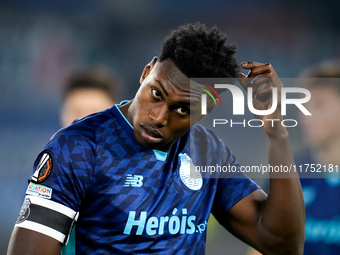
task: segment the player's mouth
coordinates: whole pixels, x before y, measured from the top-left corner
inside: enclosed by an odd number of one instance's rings
[[[145,124],[140,124],[141,130],[140,132],[141,136],[147,143],[152,144],[161,142],[163,140],[163,136],[157,130],[153,128],[149,125]]]

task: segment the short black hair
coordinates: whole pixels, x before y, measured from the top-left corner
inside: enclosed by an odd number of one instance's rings
[[[64,100],[71,92],[79,90],[84,89],[95,89],[100,90],[106,93],[110,97],[112,101],[115,101],[119,93],[120,82],[116,75],[107,69],[101,66],[95,66],[97,67],[92,67],[85,69],[74,71],[68,78],[63,88],[63,92],[62,96]]]
[[[181,26],[177,29],[172,31],[170,35],[166,37],[161,50],[159,61],[161,62],[167,59],[171,59],[178,69],[189,78],[236,78],[239,70],[239,65],[237,60],[234,55],[236,52],[236,45],[232,43],[228,43],[226,34],[222,33],[215,27],[208,29],[204,24],[198,23],[188,24]]]

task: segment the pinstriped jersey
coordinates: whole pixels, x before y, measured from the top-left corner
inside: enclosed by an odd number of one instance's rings
[[[206,225],[211,211],[222,221],[228,210],[244,197],[260,187],[240,172],[215,175],[213,179],[208,173],[193,171],[196,166],[218,165],[239,167],[238,162],[226,145],[209,130],[198,124],[194,125],[191,131],[177,141],[167,153],[143,147],[134,139],[133,128],[120,111],[118,104],[110,109],[88,116],[57,132],[39,155],[35,163],[34,172],[30,180],[25,201],[17,222],[17,226],[34,230],[51,236],[65,244],[74,223],[75,227],[76,254],[205,254]],[[35,212],[43,212],[40,216]]]

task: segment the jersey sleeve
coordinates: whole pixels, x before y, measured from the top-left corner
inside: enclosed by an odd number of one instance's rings
[[[16,226],[36,231],[49,236],[64,244],[67,242],[70,233],[73,225],[77,219],[80,206],[91,184],[93,175],[94,149],[90,141],[81,136],[67,135],[59,135],[50,142],[39,155],[34,165],[33,175],[30,178],[23,205],[16,223]]]
[[[225,217],[226,213],[236,204],[245,197],[254,191],[261,188],[258,185],[244,173],[240,171],[240,166],[236,158],[229,149],[229,148],[225,146],[225,152],[228,156],[226,160],[222,165],[231,166],[227,169],[233,169],[231,173],[223,173],[219,175],[218,181],[212,212],[216,219],[222,224]]]
[[[222,173],[219,175],[216,193],[214,203],[213,209],[213,213],[218,217],[218,213],[224,214],[229,210],[237,203],[242,199],[254,191],[260,188],[257,184],[246,175],[240,171],[240,166],[236,158],[229,149],[225,144],[225,155],[227,155],[226,160],[222,165],[228,166],[228,169],[232,169],[231,172]]]
[[[203,176],[206,178],[210,178],[217,179],[216,189],[212,212],[216,218],[216,219],[220,221],[224,219],[227,212],[237,203],[245,197],[260,187],[240,170],[240,166],[235,156],[226,144],[212,131],[201,126],[196,126],[194,132],[192,132],[191,144],[198,152],[194,155],[199,155],[194,159],[198,164],[198,169],[204,170]]]
[[[244,177],[236,177],[232,178],[224,179],[219,179],[216,192],[214,203],[212,210],[212,212],[217,219],[224,216],[233,206],[245,197],[254,191],[260,188],[254,181],[248,178]]]

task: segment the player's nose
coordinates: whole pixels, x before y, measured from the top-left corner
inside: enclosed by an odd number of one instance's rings
[[[168,107],[163,103],[162,103],[152,108],[149,114],[149,118],[152,120],[154,125],[158,127],[162,127],[167,125],[168,124],[169,112]]]

